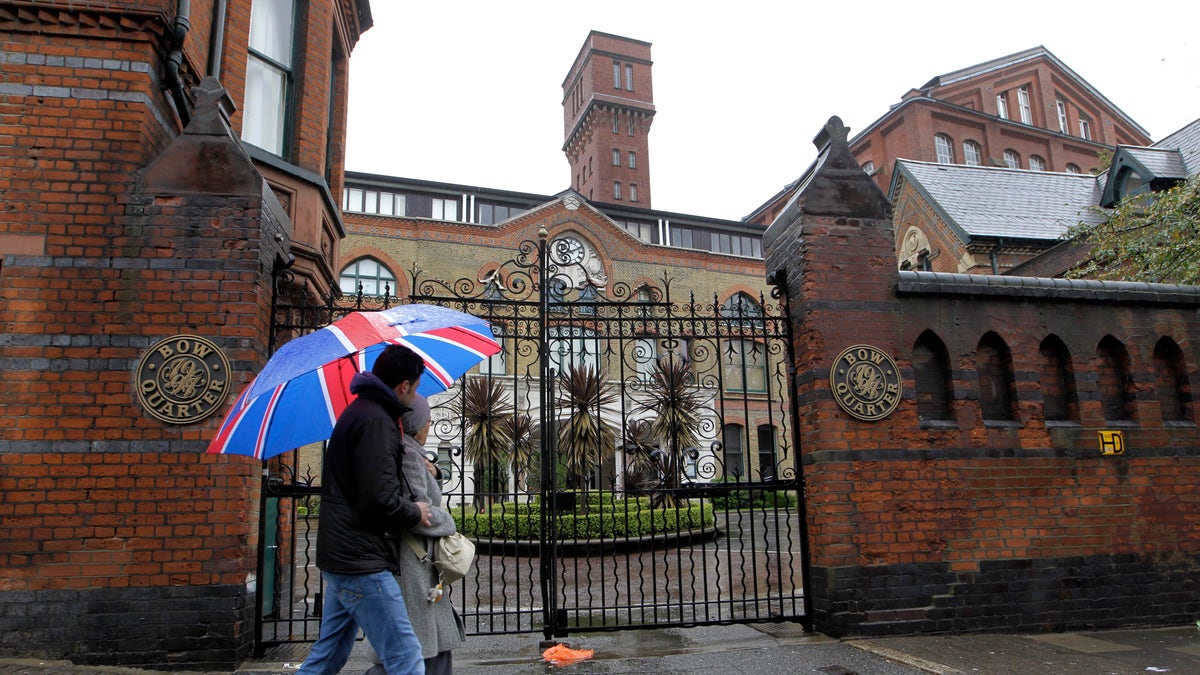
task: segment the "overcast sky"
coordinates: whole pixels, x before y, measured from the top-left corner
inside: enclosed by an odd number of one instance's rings
[[[1004,2],[825,2],[786,0],[665,1],[661,0],[544,1],[372,0],[373,25],[352,52],[347,170],[551,195],[570,187],[570,170],[563,151],[562,82],[590,29],[652,43],[655,116],[649,139],[653,209],[739,220],[800,175],[816,156],[811,140],[830,116],[839,115],[854,135],[886,112],[906,92],[940,75],[1042,44],[1158,140],[1200,116],[1200,7],[1194,0],[1158,2]]]

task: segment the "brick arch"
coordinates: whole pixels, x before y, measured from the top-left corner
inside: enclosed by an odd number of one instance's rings
[[[1162,336],[1156,341],[1152,354],[1152,368],[1154,372],[1155,394],[1160,406],[1161,417],[1165,421],[1193,421],[1192,406],[1191,381],[1188,375],[1188,365],[1186,355],[1178,343],[1171,336]]]
[[[953,419],[952,405],[953,399],[952,371],[949,352],[943,339],[933,329],[924,329],[913,342],[911,364],[913,372],[913,380],[919,421],[949,421]]]
[[[398,298],[407,298],[411,292],[410,283],[405,270],[393,257],[378,248],[367,245],[359,245],[348,251],[343,251],[335,269],[335,281],[340,278],[342,270],[352,262],[365,257],[373,258],[388,268],[396,278],[396,287],[393,291],[393,295]]]
[[[1108,421],[1136,421],[1137,417],[1134,397],[1132,360],[1127,346],[1111,334],[1105,334],[1096,345],[1097,372],[1098,378],[1097,383],[1104,419]]]
[[[1008,343],[995,331],[987,331],[981,336],[976,351],[976,370],[978,377],[979,406],[984,420],[1009,421],[1017,419],[1016,408],[1017,401],[1012,352]]]
[[[720,307],[738,294],[743,293],[752,299],[761,309],[765,301],[763,290],[753,288],[746,284],[735,284],[728,287],[717,296],[718,301],[716,306]]]

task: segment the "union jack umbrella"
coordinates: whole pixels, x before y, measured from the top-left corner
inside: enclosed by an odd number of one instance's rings
[[[349,391],[349,382],[356,373],[370,369],[379,353],[389,344],[403,344],[421,356],[427,366],[417,391],[426,397],[446,390],[473,366],[502,350],[487,322],[471,315],[436,305],[408,304],[377,312],[354,312],[318,331],[287,342],[274,353],[257,376],[239,395],[208,447],[207,453],[247,455],[266,459],[310,443],[328,439],[339,415],[354,397]]]

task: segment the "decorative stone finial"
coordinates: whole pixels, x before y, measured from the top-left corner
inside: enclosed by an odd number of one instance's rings
[[[847,143],[849,129],[845,126],[840,118],[835,115],[830,118],[823,128],[813,140],[813,141],[819,152],[832,142],[836,144],[843,145]]]

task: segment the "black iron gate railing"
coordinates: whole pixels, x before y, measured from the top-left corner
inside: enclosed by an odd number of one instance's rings
[[[515,258],[495,267],[482,279],[440,280],[412,271],[411,301],[445,305],[488,320],[504,350],[432,400],[434,421],[426,448],[443,468],[445,506],[480,547],[476,568],[451,591],[469,634],[541,632],[548,638],[578,631],[777,620],[807,621],[802,493],[788,374],[788,321],[779,304],[739,293],[725,300],[672,299],[670,280],[636,286],[611,282],[579,255],[570,237],[524,242]],[[320,461],[318,449],[293,453],[266,472],[263,545],[259,645],[314,640],[319,628],[320,582],[314,563],[315,519]],[[280,334],[297,334],[318,328],[365,303],[360,296],[354,303],[318,308],[278,303]]]

